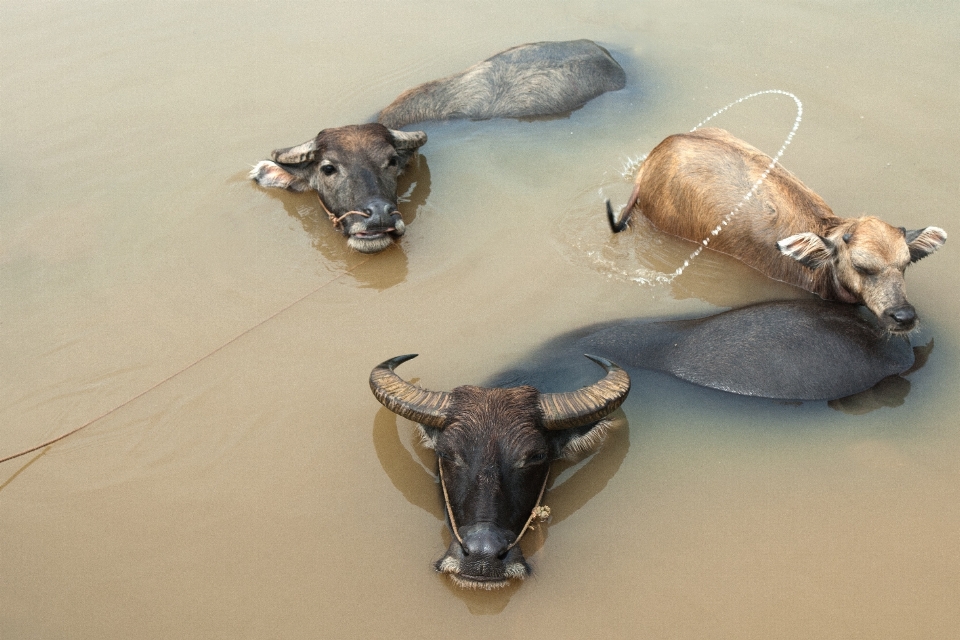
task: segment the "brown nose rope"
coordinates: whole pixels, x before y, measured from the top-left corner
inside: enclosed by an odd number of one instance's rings
[[[318,200],[322,208],[330,220],[333,224],[335,229],[339,229],[343,220],[347,217],[353,215],[357,215],[367,218],[372,217],[368,213],[356,210],[349,211],[338,217],[328,209],[318,191],[317,191]],[[389,215],[398,217],[402,220],[402,214],[397,210],[392,211]]]
[[[549,476],[549,470],[546,474],[535,505],[523,528],[512,543],[505,549],[504,553],[509,552],[513,547],[517,545],[522,537],[530,527],[535,518],[543,522],[550,517],[550,507],[540,504],[544,494]],[[443,470],[442,461],[438,459],[438,466],[441,486],[445,502],[445,506],[452,530],[455,537],[463,550],[467,551],[463,540],[460,535],[455,521],[446,486]]]

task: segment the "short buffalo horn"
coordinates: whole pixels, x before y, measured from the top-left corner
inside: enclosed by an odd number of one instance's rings
[[[296,146],[282,149],[278,149],[272,152],[271,159],[277,163],[286,164],[296,164],[314,160],[317,149],[317,142],[315,138]]]
[[[398,151],[413,150],[418,148],[426,143],[427,139],[426,133],[422,131],[406,132],[392,129],[388,129],[393,138],[395,147]]]
[[[553,430],[583,426],[600,420],[614,411],[625,401],[630,389],[630,380],[628,374],[617,365],[603,358],[584,354],[605,369],[606,375],[602,380],[573,392],[540,394],[540,406],[544,419],[545,428]]]
[[[395,367],[417,356],[416,353],[392,358],[374,368],[370,376],[370,387],[378,401],[394,413],[428,427],[442,428],[445,418],[445,412],[450,400],[450,394],[443,392],[436,392],[423,389],[400,378],[394,371]]]

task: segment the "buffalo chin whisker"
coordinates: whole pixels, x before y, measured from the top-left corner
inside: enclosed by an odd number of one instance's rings
[[[347,245],[351,248],[362,253],[377,253],[387,248],[394,243],[394,239],[389,234],[385,234],[378,238],[366,240],[362,240],[352,236],[348,238]]]
[[[503,588],[509,585],[512,579],[521,580],[526,578],[529,572],[524,563],[516,562],[506,566],[502,579],[490,580],[473,580],[463,577],[459,572],[461,568],[460,562],[454,557],[446,556],[435,565],[436,571],[447,575],[455,585],[461,588],[477,590],[493,590]]]
[[[454,573],[449,573],[448,576],[458,587],[466,589],[483,590],[494,590],[503,588],[509,585],[509,579],[493,581],[476,581],[465,579]]]

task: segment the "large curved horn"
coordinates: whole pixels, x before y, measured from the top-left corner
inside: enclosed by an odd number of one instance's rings
[[[370,374],[370,387],[378,401],[394,413],[428,427],[442,428],[445,418],[445,412],[450,400],[450,393],[429,391],[405,381],[394,372],[395,367],[417,356],[416,353],[392,358],[375,367]]]
[[[277,163],[286,164],[295,164],[315,160],[317,149],[317,141],[314,137],[313,139],[293,147],[274,150],[271,154],[271,159]]]
[[[574,392],[547,394],[540,394],[540,407],[544,417],[544,427],[550,430],[564,429],[582,426],[598,421],[614,411],[625,401],[630,389],[630,380],[628,374],[617,365],[603,358],[584,354],[605,369],[607,373],[603,379],[591,385]]]
[[[394,141],[395,148],[399,151],[412,151],[424,145],[427,141],[427,135],[424,131],[406,132],[393,129],[388,129]]]

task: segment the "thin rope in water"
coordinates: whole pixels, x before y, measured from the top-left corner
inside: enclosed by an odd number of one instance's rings
[[[153,391],[218,353],[248,334],[275,318],[344,276],[349,274],[370,260],[371,256],[342,272],[235,336],[215,349],[141,392],[102,414],[71,430],[47,441],[17,453],[0,458],[0,464],[28,454],[58,442],[107,417]]]
[[[763,95],[774,94],[784,95],[793,99],[797,107],[797,114],[792,127],[778,151],[765,170],[736,206],[730,212],[726,214],[720,222],[690,255],[673,274],[656,276],[656,281],[664,283],[670,283],[684,271],[690,264],[709,244],[711,237],[715,237],[756,193],[759,188],[779,161],[795,135],[802,120],[803,106],[799,98],[791,92],[775,89],[756,92],[742,97],[719,109],[696,125],[690,132],[696,131],[702,127],[708,122],[734,106],[752,98]]]

